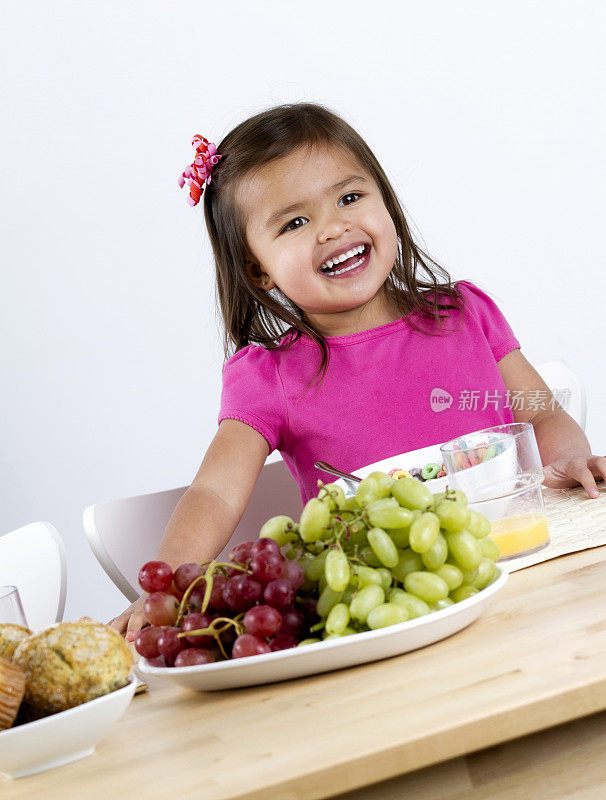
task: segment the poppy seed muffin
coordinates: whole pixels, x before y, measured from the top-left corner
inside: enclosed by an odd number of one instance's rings
[[[4,623],[0,625],[0,657],[10,661],[18,644],[24,639],[32,633],[29,629],[13,623]]]
[[[123,638],[114,629],[85,617],[76,622],[59,624],[23,640],[17,647],[13,655],[13,662],[21,667],[26,673],[25,703],[39,715],[48,715],[76,706],[126,685],[133,660],[129,649]]]
[[[3,658],[0,658],[0,731],[11,727],[16,717],[24,695],[26,680],[25,672],[18,666]]]

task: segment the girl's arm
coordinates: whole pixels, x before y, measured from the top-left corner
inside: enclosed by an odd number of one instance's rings
[[[265,438],[250,426],[237,420],[227,419],[222,421],[208,449],[201,465],[190,487],[181,498],[168,523],[158,551],[158,558],[167,562],[173,569],[187,561],[206,562],[217,556],[227,544],[245,511],[258,477],[269,453],[269,446]]]
[[[512,393],[522,391],[523,407],[512,409],[515,422],[531,422],[534,428],[545,475],[544,485],[553,488],[567,488],[582,484],[591,498],[599,497],[595,481],[606,479],[606,458],[592,454],[589,443],[582,429],[555,400],[549,388],[539,374],[518,349],[511,351],[497,363],[506,386]],[[546,399],[545,408],[532,411],[529,404],[530,392],[538,392]]]
[[[198,472],[191,485],[181,497],[168,523],[155,558],[167,562],[173,569],[186,562],[204,563],[217,556],[227,544],[239,522],[249,501],[257,479],[269,453],[269,445],[263,436],[246,424],[236,420],[227,419],[222,421],[208,449]],[[125,612],[110,622],[111,626],[121,633],[126,632],[126,639],[132,642],[145,622],[142,612],[145,596],[134,602]]]

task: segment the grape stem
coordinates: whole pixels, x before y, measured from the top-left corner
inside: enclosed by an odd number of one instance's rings
[[[201,608],[201,613],[205,613],[210,601],[211,593],[212,595],[213,580],[213,576],[214,568],[217,562],[211,560],[205,574],[206,583],[205,592]]]
[[[193,589],[208,576],[210,580],[210,593],[207,585],[204,597],[203,606],[201,610],[203,614],[206,610],[212,591],[212,572],[210,568],[213,564],[213,572],[215,567],[227,567],[246,572],[248,572],[248,567],[240,562],[225,563],[223,562],[216,562],[214,560],[200,566],[207,566],[205,573],[195,578],[189,586],[184,594],[180,604],[175,626],[179,627],[182,618],[184,614],[186,603]]]
[[[205,575],[201,575],[196,578],[192,582],[189,586],[184,594],[180,604],[178,613],[177,618],[175,622],[175,626],[178,627],[183,616],[186,603],[192,591],[198,583],[204,580]]]
[[[191,636],[206,636],[211,635],[216,641],[225,659],[228,659],[220,637],[222,633],[228,630],[231,624],[235,629],[238,636],[245,632],[244,626],[239,622],[228,617],[216,617],[208,627],[189,631],[183,631],[177,634],[178,639]],[[226,623],[220,628],[215,625],[220,622]]]
[[[223,622],[227,623],[220,629],[220,632],[223,632],[228,629],[230,625],[233,625],[238,635],[242,635],[245,630],[244,626],[238,621],[236,619],[228,617],[217,617],[212,621],[211,626],[218,622]]]
[[[232,562],[228,563],[222,562],[215,562],[215,566],[222,567],[232,568],[238,570],[246,572],[249,571],[249,567],[241,562]]]

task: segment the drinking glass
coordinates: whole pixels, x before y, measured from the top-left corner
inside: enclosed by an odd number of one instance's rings
[[[533,426],[529,423],[510,423],[466,434],[441,446],[444,467],[451,487],[462,490],[467,497],[469,506],[487,517],[491,523],[491,535],[497,544],[503,560],[538,551],[549,544],[549,533],[541,485],[544,479],[544,475]]]
[[[16,624],[26,628],[28,627],[17,587],[11,585],[7,586],[0,586],[0,623],[7,623]]]

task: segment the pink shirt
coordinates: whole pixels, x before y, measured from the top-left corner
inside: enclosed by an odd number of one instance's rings
[[[319,458],[349,472],[385,458],[452,439],[469,432],[513,421],[508,395],[496,362],[520,344],[496,304],[480,289],[468,281],[457,282],[466,301],[463,313],[451,310],[445,334],[431,335],[415,330],[404,318],[366,331],[343,336],[327,337],[331,361],[321,386],[307,389],[320,364],[320,350],[312,339],[303,335],[287,349],[267,349],[258,345],[247,345],[225,362],[219,422],[227,418],[240,420],[256,429],[269,443],[270,452],[277,448],[300,488],[303,503],[317,494],[317,478],[329,483],[336,478],[312,466]]]

